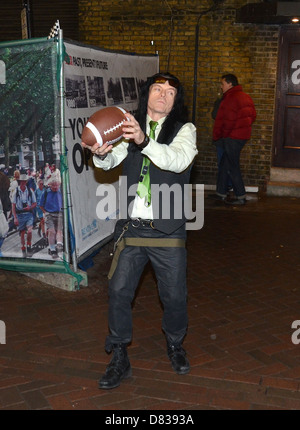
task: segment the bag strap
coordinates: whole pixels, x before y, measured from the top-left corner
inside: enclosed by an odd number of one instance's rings
[[[117,266],[119,256],[123,249],[127,246],[131,246],[154,247],[185,247],[185,240],[177,238],[145,238],[128,237],[120,239],[117,244],[116,248],[108,275],[108,279],[111,279]]]

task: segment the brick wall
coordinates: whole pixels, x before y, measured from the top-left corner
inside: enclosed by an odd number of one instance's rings
[[[236,74],[244,90],[251,95],[256,105],[258,117],[254,126],[252,138],[242,152],[241,163],[246,185],[264,187],[270,171],[277,59],[278,26],[235,24],[236,9],[247,1],[226,1],[215,10],[209,12],[212,2],[187,0],[181,1],[133,0],[129,1],[105,0],[79,0],[79,9],[80,13],[79,28],[80,41],[114,50],[122,50],[139,53],[159,53],[161,70],[168,70],[174,73],[183,81],[186,92],[186,99],[192,119],[195,48],[195,35],[197,23],[199,23],[197,86],[197,92],[195,120],[198,131],[198,144],[199,152],[193,171],[193,182],[215,184],[216,176],[216,152],[211,140],[213,121],[211,117],[211,110],[213,103],[219,92],[219,79],[221,74],[228,72]]]
[[[60,20],[60,24],[64,31],[64,37],[76,40],[78,40],[78,4],[77,0],[51,0],[51,2],[44,0],[26,0],[30,7],[30,16],[32,37],[47,37],[56,20]],[[23,0],[10,0],[8,1],[0,0],[0,42],[5,41],[17,40],[22,39],[21,22],[21,12],[23,8]]]
[[[47,36],[56,19],[60,19],[65,37],[107,49],[120,50],[145,54],[159,52],[161,70],[168,70],[179,76],[184,84],[186,92],[186,100],[192,118],[193,108],[195,44],[196,27],[199,23],[195,122],[198,130],[198,144],[199,152],[193,171],[193,180],[199,183],[214,184],[216,177],[216,159],[215,148],[211,142],[213,121],[211,117],[211,108],[219,90],[219,76],[225,72],[235,73],[243,87],[253,98],[257,109],[258,116],[254,126],[252,138],[243,151],[241,163],[246,185],[257,185],[263,189],[270,173],[275,96],[278,40],[279,26],[235,24],[236,9],[245,4],[248,0],[226,0],[214,10],[210,10],[214,0],[60,0],[52,0],[51,4],[40,0],[31,0],[34,29],[34,37]],[[20,18],[22,0],[10,0],[9,6],[3,1],[0,6],[0,40],[13,40],[21,37]]]

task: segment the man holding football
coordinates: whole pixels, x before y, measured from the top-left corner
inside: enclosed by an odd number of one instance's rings
[[[106,339],[106,352],[113,352],[113,357],[99,383],[100,389],[111,389],[119,386],[122,379],[131,376],[131,367],[126,349],[132,339],[132,312],[131,307],[139,281],[146,263],[150,260],[156,276],[159,294],[163,307],[162,329],[166,337],[167,353],[174,371],[178,374],[185,374],[189,372],[190,366],[182,345],[188,327],[186,275],[186,221],[183,210],[179,218],[174,198],[170,192],[169,213],[167,219],[162,209],[164,198],[152,194],[148,186],[149,181],[153,190],[162,185],[180,187],[183,196],[184,185],[189,183],[190,172],[193,161],[197,153],[195,126],[186,120],[182,85],[176,77],[168,73],[159,73],[147,79],[140,92],[139,104],[136,115],[126,114],[128,120],[123,123],[123,140],[115,146],[105,143],[100,147],[98,143],[91,147],[82,143],[83,147],[88,148],[94,155],[93,159],[95,166],[108,171],[123,162],[123,176],[126,176],[128,189],[136,185],[137,194],[128,198],[128,214],[122,214],[116,225],[115,232],[116,251],[109,276],[109,313],[108,317],[109,333]]]

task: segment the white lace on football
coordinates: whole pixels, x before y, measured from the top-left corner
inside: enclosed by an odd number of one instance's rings
[[[113,132],[121,127],[124,121],[124,120],[122,121],[110,128],[104,131],[104,135],[106,135],[112,132]]]
[[[113,144],[119,141],[122,137],[122,136],[115,139],[107,141],[107,144],[110,144],[108,145]]]

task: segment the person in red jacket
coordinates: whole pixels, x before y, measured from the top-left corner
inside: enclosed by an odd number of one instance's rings
[[[252,124],[256,117],[256,110],[252,98],[242,90],[242,86],[238,84],[238,80],[236,76],[232,74],[226,74],[221,77],[221,87],[223,95],[215,120],[213,131],[213,139],[217,146],[221,146],[223,150],[223,154],[218,171],[216,194],[212,195],[216,199],[234,205],[244,205],[246,202],[246,193],[240,167],[240,153],[247,141],[251,138]],[[231,180],[236,198],[232,200],[227,200],[228,182],[228,174]]]

